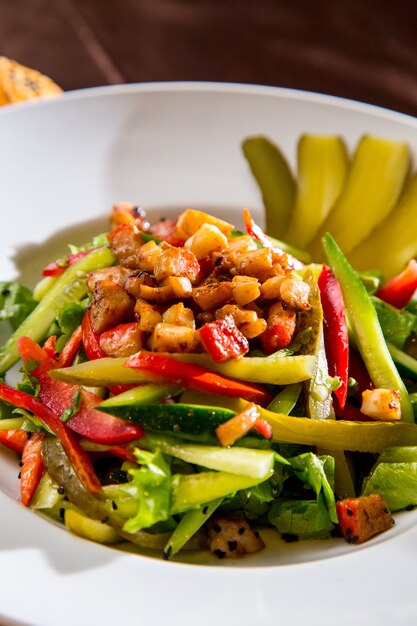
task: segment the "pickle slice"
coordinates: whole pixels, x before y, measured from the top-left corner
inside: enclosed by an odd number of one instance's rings
[[[349,259],[354,267],[360,270],[378,267],[383,273],[387,280],[403,270],[408,261],[417,255],[417,174],[414,174],[407,182],[403,195],[395,209],[372,233],[372,235],[368,237],[352,250]]]
[[[289,227],[284,240],[303,248],[310,243],[340,195],[345,185],[348,173],[349,161],[347,150],[344,142],[340,137],[313,135],[305,135],[300,138],[298,145],[298,192],[295,205]]]
[[[287,229],[295,200],[296,190],[296,184],[286,159],[276,145],[264,136],[253,136],[243,140],[242,149],[261,191],[265,210],[266,231],[271,236],[281,238]]]
[[[355,153],[344,191],[308,248],[316,260],[323,258],[323,251],[321,243],[321,236],[326,232],[330,232],[346,255],[370,234],[381,221],[385,219],[395,206],[401,193],[410,165],[410,156],[407,144],[403,142],[393,141],[371,136],[364,136],[360,141]]]

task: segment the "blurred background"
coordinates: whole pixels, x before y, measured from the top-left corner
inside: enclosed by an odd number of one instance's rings
[[[125,82],[184,80],[231,81],[283,86],[338,95],[380,105],[417,116],[417,1],[411,0],[0,0],[0,54],[11,57],[52,77],[65,90]]]

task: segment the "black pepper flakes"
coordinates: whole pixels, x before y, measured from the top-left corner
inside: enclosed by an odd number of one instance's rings
[[[358,541],[359,537],[355,535],[355,536],[350,537],[350,543],[356,543]]]
[[[202,512],[205,516],[208,512],[208,506],[206,506],[202,509]]]
[[[212,526],[213,531],[216,533],[220,533],[221,531],[221,527],[216,523],[215,522]]]
[[[27,439],[31,439],[32,435],[32,432],[28,431],[27,434]]]
[[[350,528],[346,528],[345,533],[345,534],[350,536],[352,532],[352,529]]]
[[[353,511],[350,509],[346,509],[346,512],[347,516],[351,517],[353,515]]]
[[[112,508],[115,512],[118,508],[118,507],[115,501],[113,501],[111,502]]]
[[[222,559],[226,556],[226,552],[220,549],[215,549],[213,553],[220,559]]]
[[[58,486],[57,493],[60,495],[64,495],[65,491],[63,487],[61,485],[59,488]]]
[[[230,540],[226,543],[228,543],[228,547],[230,551],[233,551],[237,549],[237,545],[238,545],[236,540]]]
[[[238,531],[239,536],[240,535],[243,535],[245,533],[246,529],[245,527],[240,527]]]
[[[21,472],[19,472],[18,477],[19,481],[21,478]]]
[[[109,518],[108,516],[104,516],[101,521],[104,525],[105,524],[108,522]]]
[[[23,462],[21,461],[19,461],[19,466],[22,467],[23,466]]]

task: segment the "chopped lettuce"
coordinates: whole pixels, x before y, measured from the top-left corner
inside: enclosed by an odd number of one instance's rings
[[[337,524],[337,516],[335,504],[334,490],[334,461],[333,457],[325,455],[320,457],[310,452],[300,455],[290,460],[291,467],[288,471],[294,473],[300,481],[312,488],[316,495],[318,503],[323,511],[323,516],[326,510],[331,520]]]
[[[328,515],[324,515],[320,505],[317,501],[310,500],[288,501],[283,500],[274,504],[269,513],[269,521],[283,535],[294,535],[301,539],[328,538],[334,526]]]
[[[26,287],[16,282],[0,282],[0,321],[8,321],[14,331],[16,330],[23,320],[33,311],[37,304],[33,297],[32,292]]]
[[[134,533],[144,528],[148,528],[161,521],[167,520],[170,516],[171,494],[171,470],[167,458],[158,451],[154,453],[135,449],[136,458],[141,465],[138,469],[134,468],[128,469],[132,480],[126,485],[120,488],[137,500],[138,508],[136,514],[125,523],[124,530],[130,533]]]
[[[376,297],[372,297],[372,302],[378,315],[378,319],[382,329],[385,339],[393,344],[399,349],[403,349],[404,345],[406,341],[413,331],[417,331],[417,316],[406,310],[400,310],[384,302]]]
[[[362,493],[366,495],[377,493],[384,497],[391,511],[398,511],[410,507],[417,506],[417,447],[398,447],[385,450],[379,457],[369,476],[364,482]]]
[[[87,300],[82,302],[69,302],[64,304],[57,317],[57,323],[63,335],[71,335],[74,331],[81,323],[85,311],[87,307]]]

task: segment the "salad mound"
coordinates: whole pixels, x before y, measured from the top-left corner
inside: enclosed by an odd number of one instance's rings
[[[263,193],[271,236],[265,234],[245,208],[243,212],[244,232],[216,216],[187,208],[176,220],[162,220],[150,226],[144,211],[127,202],[113,206],[110,230],[48,265],[33,293],[17,283],[0,284],[1,319],[10,321],[14,332],[0,351],[0,370],[3,375],[21,358],[21,381],[14,387],[0,383],[0,442],[20,454],[21,503],[63,521],[72,532],[105,545],[127,541],[145,549],[158,549],[167,560],[183,549],[208,549],[219,558],[237,558],[263,549],[262,528],[274,527],[286,541],[330,538],[341,534],[349,544],[357,544],[393,527],[392,512],[416,506],[415,471],[417,460],[417,427],[414,423],[417,313],[412,297],[417,287],[417,261],[384,282],[378,271],[357,272],[327,229],[340,233],[340,214],[357,196],[357,162],[368,172],[377,152],[380,171],[369,180],[375,185],[385,167],[386,187],[374,202],[394,206],[406,175],[408,155],[402,144],[368,137],[361,141],[351,166],[341,139],[306,136],[299,143],[300,184],[298,190],[288,165],[278,149],[265,138],[248,138],[243,149]],[[362,238],[357,231],[343,234],[344,250],[353,257],[375,225],[374,215],[368,215]],[[305,224],[298,250],[296,233]]]

